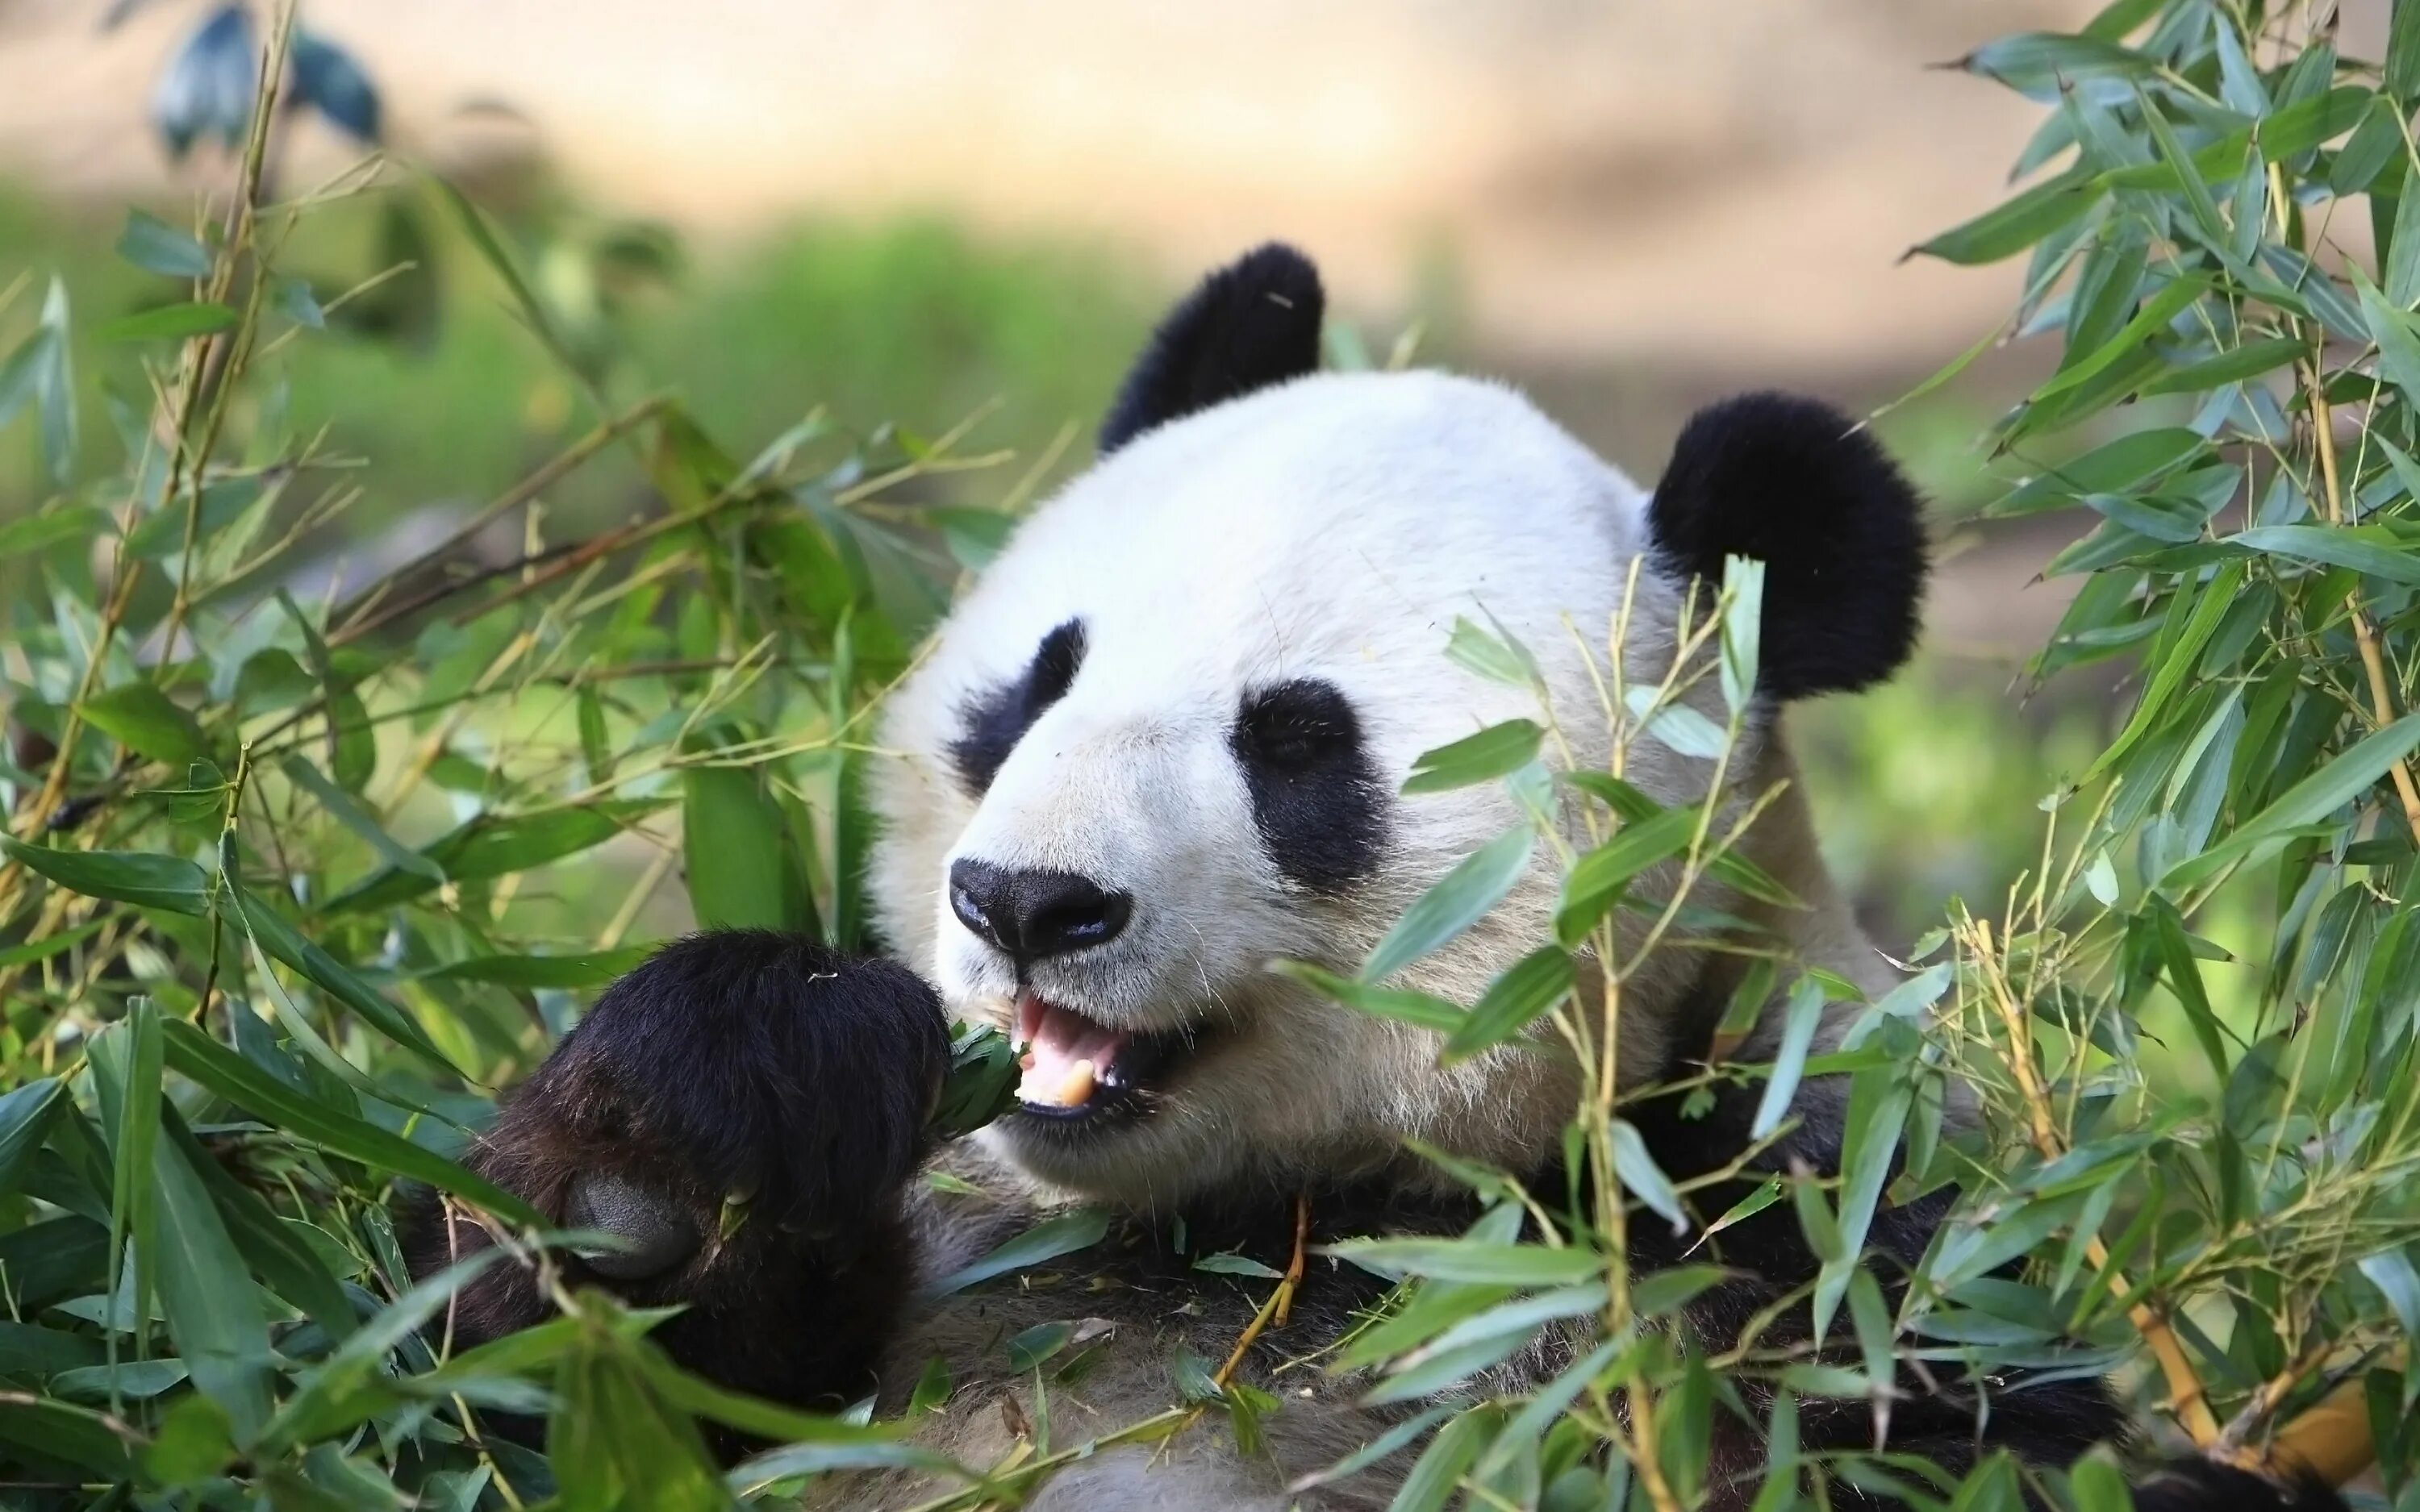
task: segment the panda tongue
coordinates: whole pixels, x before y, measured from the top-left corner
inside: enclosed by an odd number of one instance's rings
[[[1061,1106],[1078,1105],[1090,1096],[1092,1081],[1108,1078],[1117,1055],[1130,1038],[1125,1032],[1112,1029],[1028,994],[1018,1003],[1018,1038],[1026,1046],[1019,1097],[1029,1103]],[[1078,1076],[1078,1062],[1090,1062],[1092,1075]]]

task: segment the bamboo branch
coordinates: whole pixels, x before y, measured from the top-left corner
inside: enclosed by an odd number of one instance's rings
[[[2135,1295],[2114,1265],[2105,1245],[2097,1235],[2087,1240],[2086,1258],[2106,1280],[2111,1296],[2128,1307],[2128,1318],[2152,1352],[2170,1393],[2169,1408],[2196,1445],[2208,1450],[2218,1443],[2223,1433],[2190,1360],[2161,1307],[2149,1300],[2129,1300]],[[2031,1040],[2023,1011],[2009,994],[1992,941],[1989,921],[1975,919],[1966,936],[2010,1041],[2010,1063],[2028,1109],[2032,1141],[2045,1161],[2056,1160],[2067,1151],[2052,1114],[2050,1098],[2034,1067]]]
[[[493,500],[439,543],[350,599],[329,617],[328,640],[332,646],[347,643],[480,580],[475,579],[446,585],[369,618],[380,595],[396,582],[442,563],[496,519],[535,499],[621,437],[666,409],[670,399],[658,394],[613,416]]]
[[[2333,437],[2333,414],[2324,395],[2324,387],[2315,363],[2305,370],[2304,378],[2323,485],[2323,497],[2330,523],[2340,526],[2344,520],[2337,455]],[[2375,723],[2382,730],[2396,718],[2390,685],[2377,634],[2361,605],[2357,588],[2346,597],[2354,636],[2366,676]],[[2420,784],[2416,784],[2408,761],[2398,759],[2389,769],[2408,824],[2416,840],[2420,840]]]
[[[2231,1457],[2240,1456],[2247,1440],[2273,1414],[2292,1389],[2322,1365],[2335,1349],[2334,1342],[2324,1339],[2307,1349],[2256,1390],[2247,1403],[2229,1420],[2212,1451]]]
[[[184,382],[173,401],[163,395],[153,424],[170,452],[162,505],[176,498],[180,478],[191,491],[183,563],[190,573],[194,529],[204,473],[225,409],[223,402],[211,402],[204,415],[206,397],[224,401],[224,390],[206,396],[205,378],[222,341],[228,350],[254,327],[258,301],[248,301],[243,321],[235,332],[187,342],[183,348]],[[121,553],[116,563],[116,578],[100,622],[98,636],[63,715],[56,753],[32,803],[14,818],[16,837],[30,841],[39,837],[65,796],[85,704],[98,690],[107,655],[129,612],[145,564]],[[212,300],[224,300],[233,285],[237,264],[253,239],[253,205],[267,143],[267,117],[273,109],[292,32],[293,6],[282,7],[264,58],[226,249],[213,268],[206,291]],[[0,918],[13,912],[23,885],[23,870],[12,857],[0,866]],[[180,578],[163,645],[172,651],[187,598],[187,587]],[[140,502],[130,496],[122,527],[130,530]],[[203,419],[198,436],[193,435],[197,418]]]
[[[1288,1267],[1277,1286],[1243,1331],[1226,1360],[1212,1379],[1222,1390],[1229,1385],[1250,1347],[1274,1320],[1281,1326],[1290,1312],[1292,1301],[1304,1273],[1309,1211],[1307,1192],[1296,1196],[1294,1243]]]

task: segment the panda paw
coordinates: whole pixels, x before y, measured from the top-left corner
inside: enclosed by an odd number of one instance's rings
[[[797,935],[744,930],[696,934],[671,945],[616,981],[504,1108],[465,1162],[566,1227],[600,1231],[614,1241],[566,1256],[566,1281],[604,1286],[634,1304],[684,1305],[655,1335],[682,1364],[735,1387],[796,1402],[855,1392],[902,1295],[908,1268],[898,1197],[927,1151],[926,1125],[950,1059],[944,1019],[933,992],[909,970],[887,960],[846,957]],[[541,1319],[550,1306],[527,1270],[493,1265],[457,1301],[457,1342],[475,1342]],[[450,1211],[406,1225],[412,1269],[423,1274],[492,1241],[484,1228]]]

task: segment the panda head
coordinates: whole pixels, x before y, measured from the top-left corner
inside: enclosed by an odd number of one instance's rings
[[[887,710],[871,886],[880,926],[960,1012],[995,1022],[1031,1048],[1027,1103],[985,1136],[1043,1181],[1116,1201],[1166,1200],[1229,1179],[1348,1175],[1395,1158],[1406,1135],[1516,1167],[1545,1158],[1570,1112],[1568,1072],[1556,1056],[1524,1044],[1442,1068],[1432,1034],[1340,1007],[1266,968],[1285,957],[1353,972],[1404,908],[1456,861],[1518,820],[1512,798],[1495,784],[1408,798],[1400,792],[1418,754],[1538,708],[1531,693],[1475,676],[1443,654],[1457,618],[1502,626],[1538,661],[1575,763],[1605,762],[1600,694],[1613,620],[1639,558],[1623,655],[1633,676],[1662,677],[1692,576],[1719,578],[1726,554],[1766,561],[1759,707],[1880,680],[1910,651],[1924,565],[1917,501],[1870,439],[1822,404],[1765,394],[1718,404],[1690,422],[1652,496],[1502,386],[1432,373],[1317,373],[1322,295],[1315,270],[1295,251],[1271,245],[1218,272],[1170,316],[1125,383],[1101,435],[1102,461],[1035,512],[956,608]],[[1542,850],[1529,877],[1481,925],[1404,972],[1399,982],[1466,1003],[1544,935],[1557,882]],[[1625,1062],[1653,1060],[1689,983],[1686,966],[1658,967],[1624,986]],[[1640,743],[1625,775],[1660,800],[1696,801],[1712,765]],[[1732,773],[1770,771],[1770,719],[1760,717]],[[1811,850],[1792,882],[1804,898],[1824,891]]]

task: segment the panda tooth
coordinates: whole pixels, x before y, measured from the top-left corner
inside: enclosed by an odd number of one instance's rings
[[[1057,1102],[1063,1106],[1075,1108],[1090,1099],[1094,1088],[1096,1073],[1094,1064],[1089,1057],[1076,1060],[1057,1091]]]

